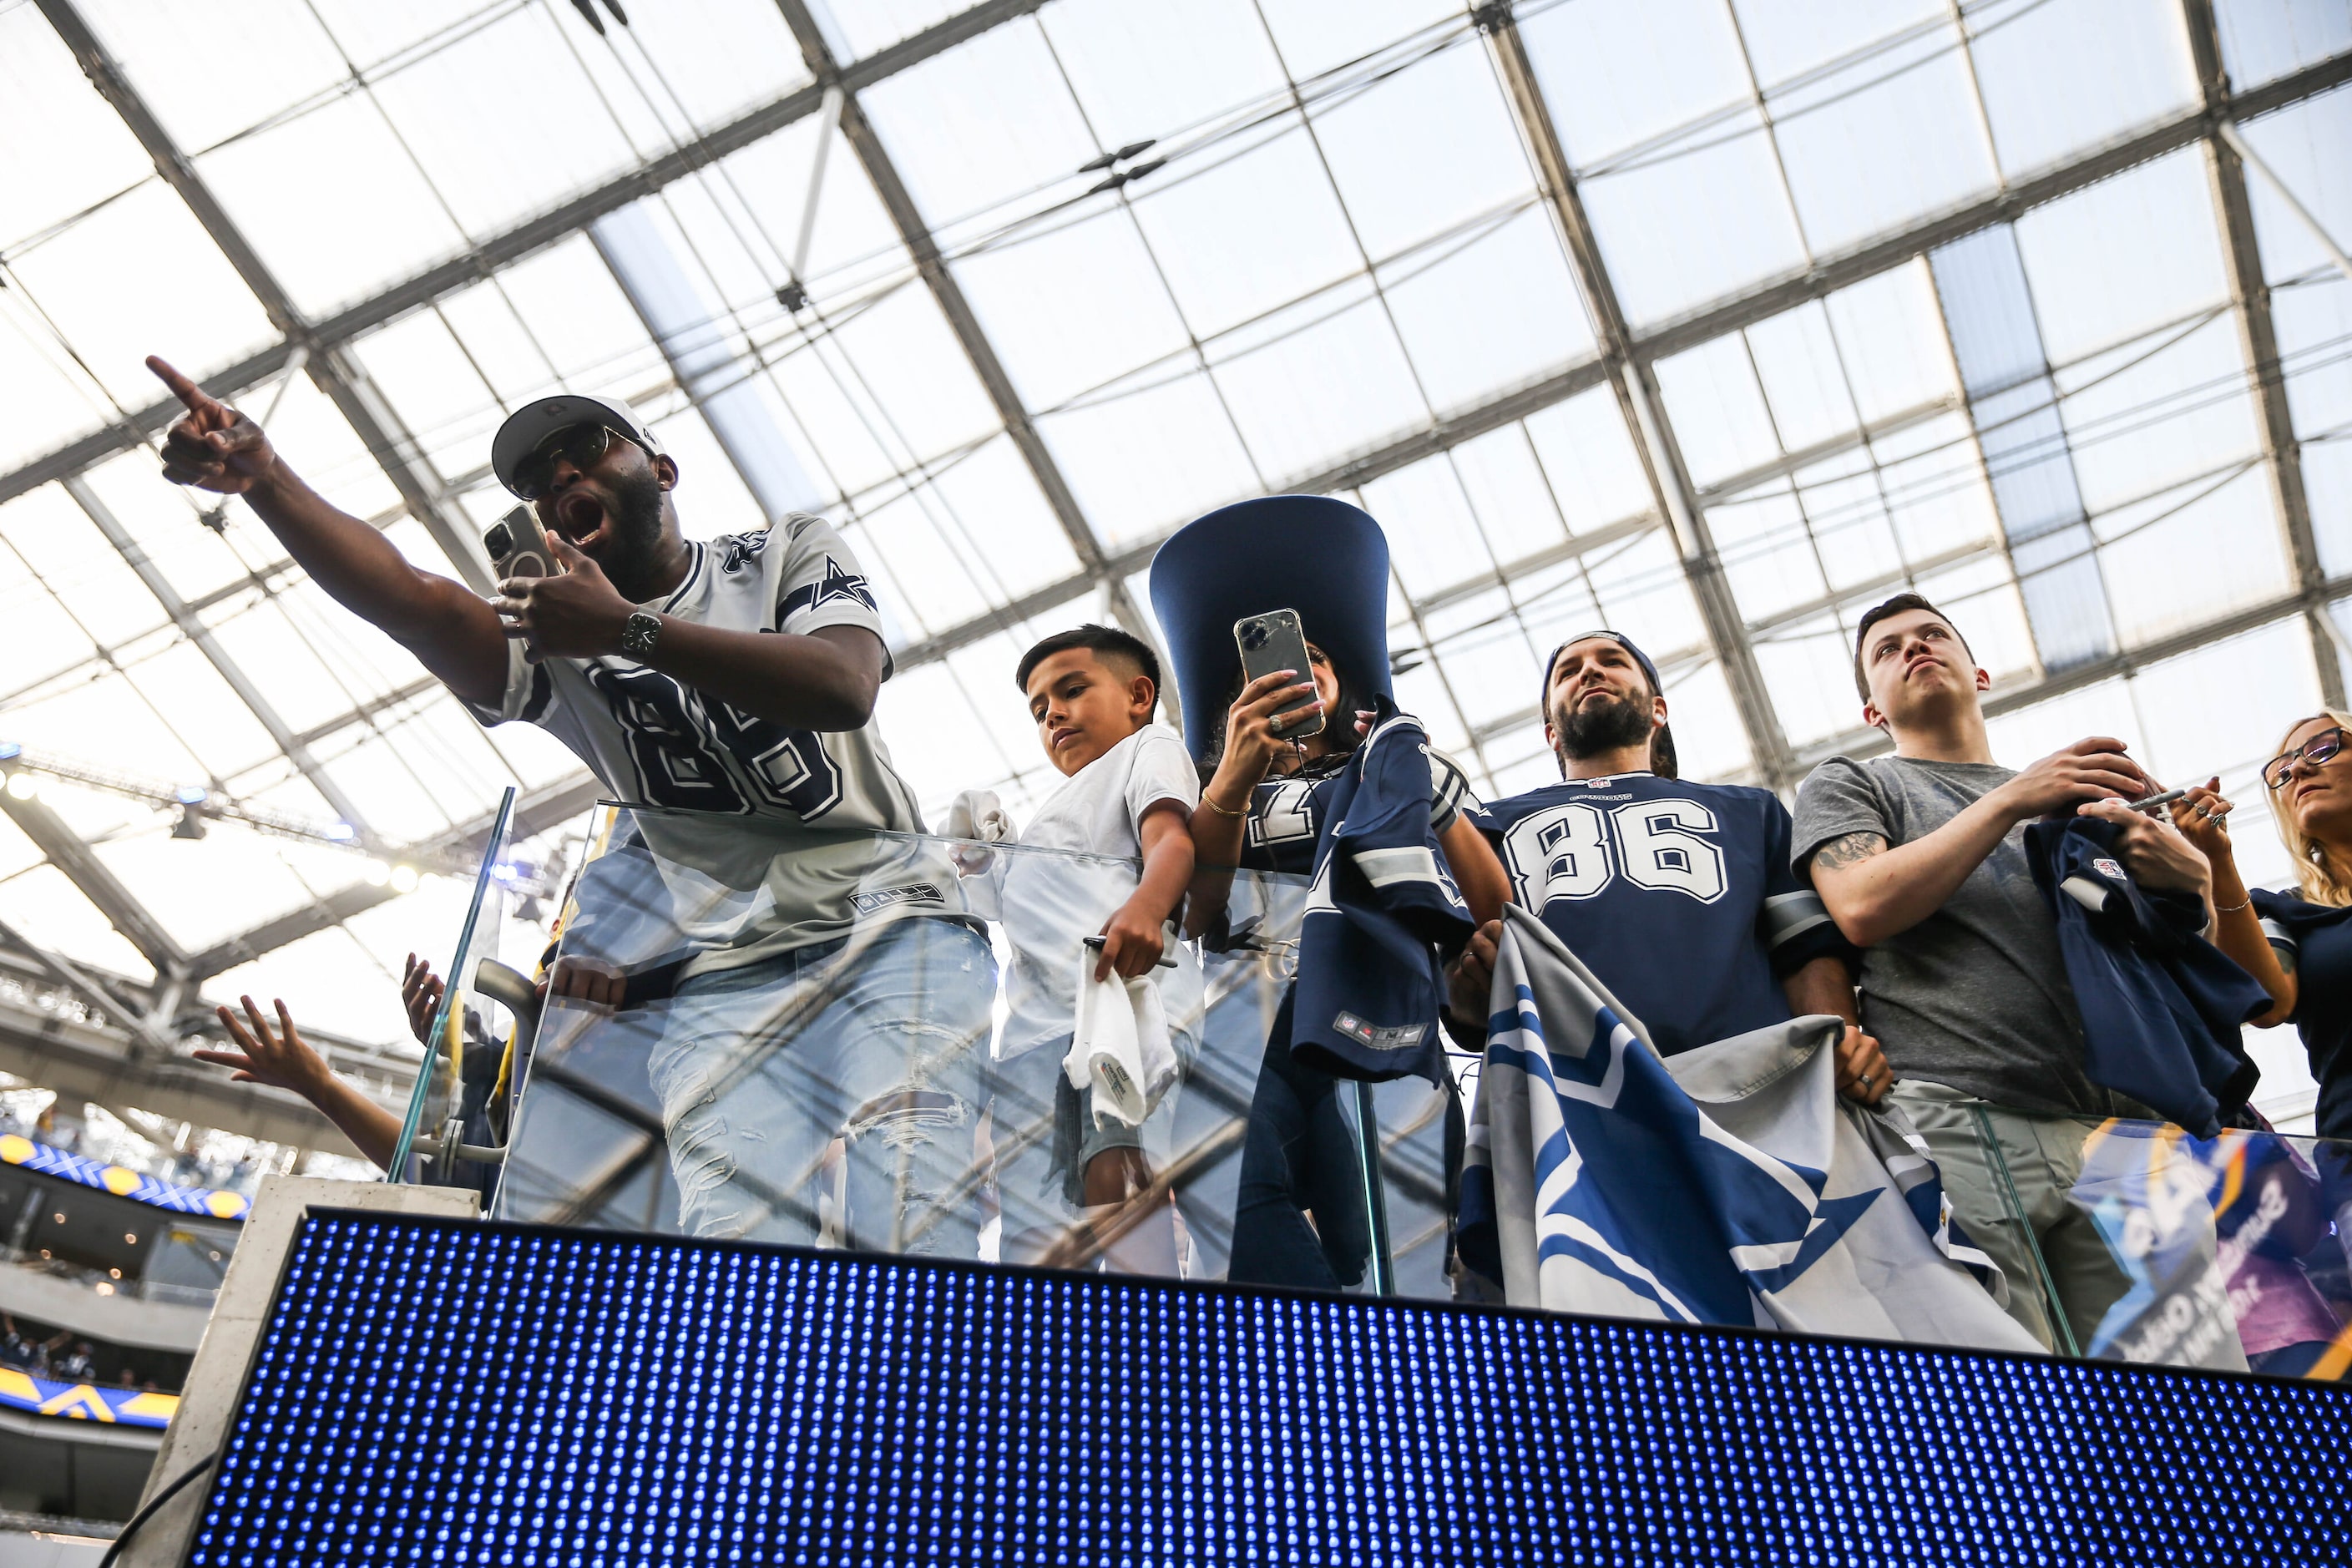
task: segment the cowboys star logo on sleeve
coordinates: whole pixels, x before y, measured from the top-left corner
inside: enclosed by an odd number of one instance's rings
[[[838,562],[829,555],[825,559],[825,570],[821,581],[794,587],[786,595],[780,610],[780,622],[803,611],[816,609],[835,601],[849,600],[870,610],[877,608],[865,577],[844,570]]]

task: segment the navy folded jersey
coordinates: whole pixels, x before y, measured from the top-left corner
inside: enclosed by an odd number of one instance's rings
[[[2046,818],[2028,826],[2024,842],[2032,874],[2056,921],[2061,955],[2083,1019],[2084,1072],[2092,1081],[2129,1096],[2199,1137],[2217,1137],[2221,1115],[2243,1104],[2260,1074],[2244,1054],[2240,1027],[2269,1006],[2269,995],[2242,969],[2198,934],[2205,917],[2201,899],[2140,889],[2116,852],[2116,826],[2097,817]]]
[[[2292,1017],[2305,1044],[2312,1075],[2319,1086],[2314,1129],[2322,1138],[2352,1140],[2352,908],[2315,904],[2291,893],[2257,889],[2251,896],[2267,938],[2298,975],[2297,1007]]]
[[[1444,994],[1444,956],[1466,942],[1473,921],[1439,850],[1429,747],[1417,721],[1378,697],[1379,711],[1370,733],[1317,795],[1322,813],[1306,910],[1301,921],[1290,1049],[1302,1063],[1336,1075],[1378,1081],[1411,1076],[1445,1082],[1439,1020]]]
[[[1853,955],[1819,899],[1790,868],[1792,821],[1778,797],[1764,789],[1663,779],[1644,773],[1553,784],[1468,811],[1497,849],[1517,903],[1537,915],[1645,1026],[1662,1054],[1672,1054],[1787,1021],[1792,1016],[1779,981],[1815,957]]]
[[[1244,869],[1306,876],[1314,872],[1322,829],[1333,814],[1333,796],[1357,753],[1328,760],[1326,772],[1267,778],[1253,793],[1239,860]],[[1426,763],[1430,826],[1433,834],[1442,835],[1465,805],[1476,804],[1460,765],[1420,737],[1419,743]]]

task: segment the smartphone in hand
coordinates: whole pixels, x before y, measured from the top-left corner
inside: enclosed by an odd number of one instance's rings
[[[513,508],[483,533],[484,547],[491,562],[493,580],[520,577],[541,577],[556,574],[553,553],[533,510],[526,505]]]
[[[1280,670],[1296,670],[1299,682],[1312,686],[1311,663],[1298,615],[1294,609],[1283,609],[1244,617],[1235,623],[1234,635],[1240,654],[1244,684]],[[1321,732],[1327,719],[1317,708],[1317,698],[1311,693],[1276,711],[1276,718],[1286,721],[1276,727],[1283,740],[1295,740]],[[1291,715],[1309,715],[1302,720],[1290,720]]]

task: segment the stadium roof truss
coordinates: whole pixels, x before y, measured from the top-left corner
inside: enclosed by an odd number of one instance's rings
[[[0,739],[49,770],[37,799],[0,795],[0,916],[26,958],[113,997],[122,1029],[169,1032],[205,985],[268,985],[357,1037],[392,1037],[394,959],[455,929],[457,878],[396,892],[384,864],[457,865],[509,784],[525,795],[525,857],[552,866],[596,786],[543,735],[483,731],[394,647],[332,607],[247,510],[161,483],[151,450],[175,413],[138,363],[158,351],[265,420],[305,477],[425,566],[488,586],[478,533],[509,504],[486,471],[487,437],[508,409],[558,387],[628,396],[681,459],[688,531],[740,531],[797,507],[835,516],[880,582],[898,664],[883,709],[896,755],[929,803],[984,784],[1021,806],[1049,784],[1008,676],[1024,639],[1091,615],[1155,636],[1140,576],[1168,531],[1219,502],[1283,489],[1347,494],[1384,520],[1396,549],[1391,635],[1400,699],[1494,791],[1549,776],[1534,697],[1542,650],[1602,622],[1640,637],[1664,667],[1687,772],[1790,788],[1822,756],[1877,746],[1848,693],[1854,615],[1905,585],[1950,605],[1989,669],[2002,744],[2026,752],[2095,727],[2126,735],[2157,769],[2247,784],[2286,710],[2343,702],[2352,517],[2352,10],[2276,0],[1955,0],[1820,10],[1713,0],[1354,5],[1274,0],[1139,8],[1104,1],[689,0],[658,7],[495,0],[394,8],[303,0],[194,13],[102,0],[0,5],[0,144],[65,151],[16,159],[0,250],[0,593],[16,656],[0,679]],[[169,785],[246,810],[175,841]]]

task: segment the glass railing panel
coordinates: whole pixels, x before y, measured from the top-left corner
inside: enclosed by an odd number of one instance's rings
[[[1444,1118],[1430,1114],[1428,1085],[1381,1086],[1372,1096],[1385,1149],[1375,1171],[1364,1163],[1355,1085],[1309,1084],[1288,1127],[1295,1142],[1251,1151],[1250,1126],[1270,1032],[1294,972],[1306,881],[1249,873],[1204,879],[1160,964],[1136,984],[1086,985],[1096,954],[1085,947],[1134,888],[1133,865],[1011,845],[891,835],[819,837],[801,829],[635,811],[620,814],[605,851],[582,873],[526,1068],[496,1212],[515,1219],[1168,1276],[1446,1294],[1440,1268]],[[1071,1083],[1067,1065],[1080,1030],[1134,1088],[1122,1119]],[[1390,1204],[1391,1238],[1413,1243],[1408,1268],[1373,1246],[1384,1176],[1402,1174],[1411,1194]]]
[[[488,1098],[500,1081],[501,1043],[511,1035],[515,1014],[493,976],[500,960],[500,943],[509,900],[501,874],[517,791],[506,791],[484,850],[445,976],[445,986],[428,1031],[425,1051],[385,1180],[495,1190],[499,1140]]]
[[[2031,1138],[1987,1130],[1986,1140],[2012,1222],[2022,1215],[2033,1241],[2033,1280],[2060,1353],[2128,1362],[2335,1381],[2352,1369],[2352,1144],[2268,1131],[2227,1129],[2208,1140],[2156,1121],[2052,1118],[2032,1122]]]

